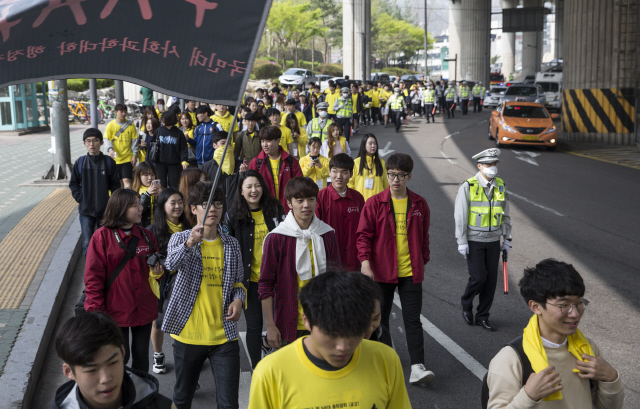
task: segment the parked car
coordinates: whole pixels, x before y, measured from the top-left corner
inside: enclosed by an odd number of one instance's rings
[[[484,107],[496,107],[499,105],[501,97],[506,93],[507,87],[492,87],[487,93],[484,100]]]
[[[535,82],[535,75],[527,75],[524,80],[523,83],[526,84],[534,84]]]
[[[328,88],[329,86],[328,84],[330,80],[334,80],[332,81],[336,82],[339,80],[344,80],[344,78],[342,77],[330,77],[320,83],[321,87],[321,91],[324,92],[324,90]]]
[[[321,84],[323,81],[327,81],[330,78],[332,78],[328,75],[324,74],[317,74],[316,77],[317,79],[316,84],[321,85]]]
[[[557,143],[557,129],[552,120],[559,118],[558,114],[550,114],[542,104],[529,102],[509,101],[500,103],[496,110],[492,111],[492,115],[489,124],[489,139],[494,139],[497,147],[502,147],[506,145],[518,145],[543,146],[550,150],[555,150]]]
[[[311,82],[317,82],[317,78],[313,72],[311,71],[299,68],[291,68],[278,78],[281,84],[291,85],[295,87],[300,87],[305,90]]]
[[[390,82],[390,78],[388,74],[383,72],[377,72],[375,73],[371,73],[371,81],[382,82],[384,85],[384,83],[388,83]]]
[[[406,82],[412,82],[419,81],[419,77],[415,75],[411,74],[406,74],[408,75],[403,75],[399,78],[402,80]]]
[[[541,72],[536,74],[536,84],[539,84],[544,89],[546,100],[545,105],[547,109],[553,109],[560,112],[562,108],[562,80],[563,74],[560,72],[546,71],[548,72]]]
[[[505,95],[501,97],[501,102],[513,101],[520,102],[533,102],[545,105],[546,99],[544,90],[541,85],[535,84],[528,85],[522,84],[514,85],[507,88]]]

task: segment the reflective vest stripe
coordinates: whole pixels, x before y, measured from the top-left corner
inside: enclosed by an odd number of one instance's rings
[[[461,98],[466,99],[469,97],[469,89],[466,87],[462,87],[460,90],[460,92]]]
[[[446,99],[451,100],[453,100],[455,95],[455,91],[451,88],[452,89],[447,89],[447,92],[446,90],[445,95]]]
[[[337,115],[344,118],[348,117],[350,119],[353,114],[353,101],[351,97],[350,97],[346,103],[346,106],[345,106],[337,112]]]
[[[433,103],[435,99],[435,90],[426,90],[424,94],[424,102],[427,103]]]
[[[506,207],[506,191],[504,183],[500,178],[495,178],[496,186],[493,190],[493,200],[489,201],[483,189],[475,176],[467,180],[469,184],[469,192],[470,200],[468,218],[468,229],[476,231],[495,231],[501,227],[503,220],[504,210]]]
[[[390,109],[394,110],[398,110],[402,109],[403,105],[403,101],[402,97],[397,97],[394,95],[389,98],[388,104],[389,102]]]
[[[311,129],[312,127],[312,132],[310,137],[318,137],[323,141],[328,136],[324,132],[333,121],[329,119],[326,120],[325,127],[323,128],[320,127],[319,121],[317,118],[312,120]]]

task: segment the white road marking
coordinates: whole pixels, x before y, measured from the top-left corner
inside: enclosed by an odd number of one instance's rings
[[[557,211],[553,209],[543,205],[537,203],[531,200],[517,194],[509,190],[507,195],[517,198],[542,209],[550,212],[558,216],[559,216],[563,217],[564,215]]]
[[[424,331],[437,341],[442,346],[446,349],[460,362],[476,376],[481,381],[488,370],[476,360],[454,341],[445,334],[425,317],[421,314],[420,318]],[[394,303],[398,308],[402,309],[398,294],[394,294]]]
[[[511,151],[516,155],[516,159],[518,159],[536,166],[540,166],[534,158],[541,155],[538,153],[527,151]]]
[[[453,136],[460,133],[461,132],[455,132],[455,133],[445,136],[441,144],[441,150],[440,152],[443,157],[444,158],[450,163],[455,165],[457,163],[454,161],[444,153],[444,147],[443,149],[444,142]]]
[[[392,143],[390,140],[383,149],[378,151],[379,156],[383,158],[388,155],[396,151],[390,149]]]

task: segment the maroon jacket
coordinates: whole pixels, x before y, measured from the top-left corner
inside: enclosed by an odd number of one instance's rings
[[[291,156],[280,147],[281,156],[280,161],[280,171],[278,176],[279,186],[279,197],[277,197],[283,207],[286,215],[290,209],[285,198],[284,191],[289,180],[295,177],[303,176],[298,160]],[[273,182],[273,178],[270,161],[268,155],[262,150],[249,164],[248,169],[257,170],[264,178],[268,186],[271,196],[275,197],[275,186]],[[260,167],[257,166],[260,160]]]
[[[397,254],[395,235],[395,220],[391,205],[391,199],[390,188],[386,190],[370,198],[364,205],[357,232],[357,239],[358,257],[360,261],[369,260],[374,275],[375,281],[385,283],[398,283]],[[424,278],[424,266],[430,260],[429,239],[430,211],[426,200],[408,189],[407,233],[414,283],[421,283]]]
[[[356,244],[356,233],[358,226],[362,209],[365,202],[363,196],[357,191],[353,189],[347,188],[346,194],[343,198],[338,194],[331,184],[319,192],[317,200],[316,213],[317,217],[332,227],[335,231],[339,247],[342,262],[348,271],[361,271],[361,264],[358,258],[358,250]]]
[[[269,297],[274,297],[274,322],[281,333],[282,338],[290,342],[295,341],[298,321],[298,286],[296,266],[296,238],[277,234],[269,234],[263,243],[263,252],[258,290],[260,301]],[[322,235],[326,253],[327,271],[336,265],[340,266],[340,258],[335,233],[331,231]]]
[[[120,327],[131,327],[149,324],[158,317],[158,299],[151,290],[149,283],[149,269],[146,256],[153,252],[141,232],[141,227],[134,225],[130,236],[126,235],[120,228],[116,230],[126,246],[134,235],[138,237],[137,256],[129,260],[115,280],[105,296],[104,288],[108,279],[125,255],[125,251],[119,245],[110,228],[102,227],[93,234],[87,251],[84,276],[86,291],[85,309],[89,312],[99,310],[108,313]],[[150,230],[143,229],[156,250],[158,245],[154,235]]]

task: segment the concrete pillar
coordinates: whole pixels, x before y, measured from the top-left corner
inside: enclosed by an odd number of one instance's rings
[[[89,79],[90,91],[90,111],[91,127],[97,129],[99,123],[98,108],[97,85],[97,79]]]
[[[66,79],[61,80],[55,80],[54,88],[56,92],[57,98],[52,104],[51,130],[52,132],[52,165],[42,178],[50,180],[59,180],[70,179],[72,166],[71,163],[69,122],[68,118],[69,114],[68,104],[67,85]]]
[[[563,45],[564,37],[563,39],[564,29],[564,7],[565,0],[556,0],[555,25],[555,58],[563,58]]]
[[[502,64],[502,72],[505,77],[505,80],[508,80],[509,75],[515,72],[515,32],[503,32],[501,36],[501,45],[499,55],[500,53]],[[501,9],[515,8],[518,4],[518,0],[501,0]]]
[[[564,56],[563,79],[563,99],[562,136],[570,141],[603,143],[621,145],[631,145],[636,143],[634,118],[637,114],[638,94],[640,90],[640,54],[637,50],[640,46],[640,0],[630,0],[623,2],[612,2],[608,0],[564,0],[565,21],[563,37],[567,52]]]
[[[542,58],[543,44],[543,32],[523,32],[522,59],[522,68],[521,81],[527,75],[535,75],[535,73],[540,71]],[[543,7],[543,0],[523,0],[523,7]]]
[[[124,85],[122,80],[114,80],[115,94],[116,104],[120,103],[124,104],[125,103],[124,92]]]
[[[490,60],[490,1],[484,0],[469,0],[464,2],[457,2],[450,5],[450,18],[449,22],[450,32],[450,44],[449,57],[453,58],[457,51],[452,50],[454,44],[460,48],[458,66],[458,79],[473,81],[481,81],[488,83]],[[455,66],[450,63],[450,78],[455,78],[451,74]]]
[[[343,75],[349,75],[351,79],[360,79],[364,76],[367,81],[370,77],[371,33],[371,0],[345,0],[343,3]]]

